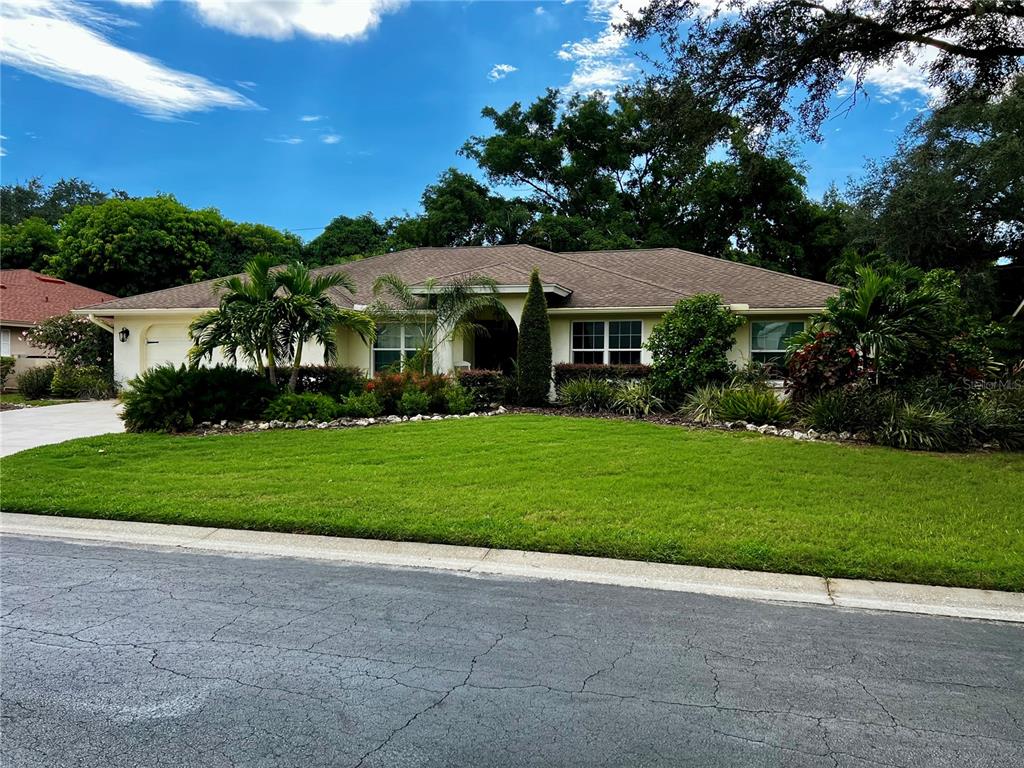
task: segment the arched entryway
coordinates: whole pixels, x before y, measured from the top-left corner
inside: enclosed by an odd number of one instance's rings
[[[518,335],[516,324],[506,311],[485,310],[479,313],[474,319],[481,329],[466,346],[466,352],[471,352],[466,359],[473,369],[501,370],[507,374],[513,374],[517,357]]]

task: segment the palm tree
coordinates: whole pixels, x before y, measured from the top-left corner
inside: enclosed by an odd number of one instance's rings
[[[204,358],[211,358],[214,350],[220,348],[226,350],[229,359],[234,363],[239,352],[261,372],[268,371],[270,382],[276,385],[276,361],[282,351],[276,329],[278,322],[275,297],[278,287],[273,270],[274,262],[270,254],[261,254],[246,263],[243,274],[227,277],[217,281],[214,286],[222,292],[219,307],[198,317],[190,326],[189,333],[195,344],[189,353],[191,364],[197,364]]]
[[[855,267],[851,283],[836,296],[827,300],[825,311],[803,332],[790,339],[790,353],[813,341],[819,331],[829,331],[837,334],[859,350],[870,363],[875,372],[876,381],[911,355],[926,355],[943,341],[943,327],[939,318],[945,298],[941,292],[919,282],[923,275],[919,269],[891,263],[880,270],[864,265]]]
[[[276,300],[280,308],[279,341],[291,359],[291,370],[288,385],[289,391],[295,391],[305,341],[313,339],[324,348],[325,363],[333,363],[336,359],[336,333],[339,328],[347,328],[356,332],[366,341],[372,341],[375,335],[375,322],[368,314],[339,306],[331,299],[330,292],[337,287],[355,293],[355,285],[347,273],[340,271],[314,276],[306,265],[294,262],[274,274],[275,280],[280,290]]]
[[[497,296],[497,283],[492,279],[475,275],[451,278],[442,284],[438,279],[432,278],[412,286],[394,274],[384,274],[377,278],[373,286],[374,300],[366,310],[377,323],[399,323],[417,326],[421,347],[416,356],[424,375],[437,348],[458,334],[466,338],[477,334],[486,335],[488,330],[474,319],[480,310],[489,309],[506,311]]]

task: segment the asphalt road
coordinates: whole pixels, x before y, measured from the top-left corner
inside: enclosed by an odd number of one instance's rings
[[[463,576],[450,573],[84,545],[7,537],[0,542],[2,590],[2,739],[0,761],[5,766],[593,766],[1024,766],[1024,628],[1008,624],[774,604],[606,586]]]

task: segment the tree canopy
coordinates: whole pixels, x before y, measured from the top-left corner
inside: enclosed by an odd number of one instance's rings
[[[0,208],[3,212],[4,224],[17,225],[29,219],[40,219],[51,226],[57,225],[60,219],[79,206],[99,204],[109,198],[125,199],[129,196],[123,191],[113,190],[106,194],[90,183],[77,178],[61,179],[47,187],[38,176],[23,183],[0,186]]]
[[[317,265],[337,264],[354,259],[384,252],[388,233],[386,227],[375,219],[372,213],[368,212],[358,217],[352,217],[341,215],[332,220],[320,235],[309,242],[304,248],[304,259],[308,264]]]
[[[989,100],[975,99],[944,107],[914,122],[889,160],[869,163],[866,175],[852,190],[859,210],[865,240],[888,256],[926,269],[945,268],[967,271],[989,268],[998,261],[1024,266],[1024,109],[1024,76],[1016,80],[1001,99]]]
[[[662,77],[688,83],[719,108],[737,115],[746,128],[760,131],[760,136],[787,129],[795,122],[804,133],[820,140],[820,126],[830,113],[830,101],[845,80],[854,82],[847,106],[863,93],[867,74],[873,66],[889,67],[898,62],[916,63],[924,69],[929,84],[941,93],[946,103],[998,94],[1024,68],[1024,5],[1018,0],[817,0],[718,0],[709,14],[707,0],[652,0],[625,25],[633,39],[660,38],[665,55]],[[791,100],[795,94],[801,99],[794,109]]]

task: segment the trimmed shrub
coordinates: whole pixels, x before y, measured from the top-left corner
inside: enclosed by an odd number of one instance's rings
[[[520,321],[518,344],[518,392],[519,402],[528,406],[541,406],[549,403],[552,375],[552,359],[550,329],[547,304],[540,279],[538,270],[534,269],[531,275],[529,290]]]
[[[219,365],[211,368],[190,368],[165,365],[149,369],[130,381],[122,396],[124,410],[122,416],[129,432],[178,432],[192,429],[201,422],[236,421],[259,418],[276,392],[264,378],[252,371]]]
[[[556,389],[560,389],[562,385],[570,381],[582,378],[599,379],[610,381],[622,381],[644,379],[651,375],[651,367],[646,365],[616,365],[559,363],[554,366],[554,377]]]
[[[706,425],[716,421],[719,403],[725,391],[725,387],[721,385],[710,384],[699,387],[689,395],[679,413],[685,418],[697,423]]]
[[[13,370],[15,362],[13,356],[0,356],[0,389],[5,385],[7,377]]]
[[[616,396],[616,389],[611,383],[603,379],[595,378],[578,378],[569,381],[561,386],[558,391],[559,401],[568,408],[584,412],[593,412],[610,410]]]
[[[401,373],[380,373],[365,384],[365,391],[373,393],[383,410],[383,413],[394,414],[398,412],[398,404],[405,390],[407,381]]]
[[[106,372],[98,366],[84,366],[78,367],[59,365],[54,371],[50,387],[53,396],[63,398],[100,399],[112,397],[114,393],[113,383]]]
[[[51,364],[45,366],[29,368],[19,374],[17,378],[18,392],[28,400],[35,400],[50,397],[52,383],[56,369],[55,365]]]
[[[470,391],[456,382],[450,382],[444,393],[446,409],[449,414],[462,415],[473,411],[476,403],[476,399]]]
[[[678,302],[653,329],[647,343],[653,359],[650,377],[656,394],[673,407],[684,402],[686,395],[702,385],[727,382],[733,373],[733,367],[726,355],[733,345],[735,332],[745,321],[722,305],[721,296],[714,294],[700,294]]]
[[[736,421],[740,420],[758,424],[784,425],[792,421],[792,410],[789,402],[781,401],[771,390],[760,387],[725,388],[717,405],[716,414],[718,418],[727,421]]]
[[[338,400],[364,388],[367,380],[360,368],[325,365],[302,365],[298,371],[296,392],[323,394]],[[287,382],[291,369],[278,369],[277,378],[283,384]]]
[[[430,397],[426,392],[414,387],[407,388],[401,398],[398,405],[399,414],[407,416],[422,415],[430,412]]]
[[[306,392],[308,393],[283,393],[273,400],[267,407],[263,415],[265,419],[290,422],[299,421],[313,421],[322,422],[331,420],[336,417],[338,410],[338,403],[328,395]]]
[[[372,392],[367,391],[350,395],[339,404],[337,411],[338,415],[350,418],[374,418],[383,414],[384,410],[376,395]]]
[[[654,392],[653,384],[646,380],[635,380],[621,383],[614,388],[615,396],[612,405],[613,409],[634,417],[648,416],[652,413],[663,410],[663,401]]]
[[[471,394],[477,405],[484,406],[506,402],[506,376],[501,370],[471,369],[457,372],[457,382]]]

